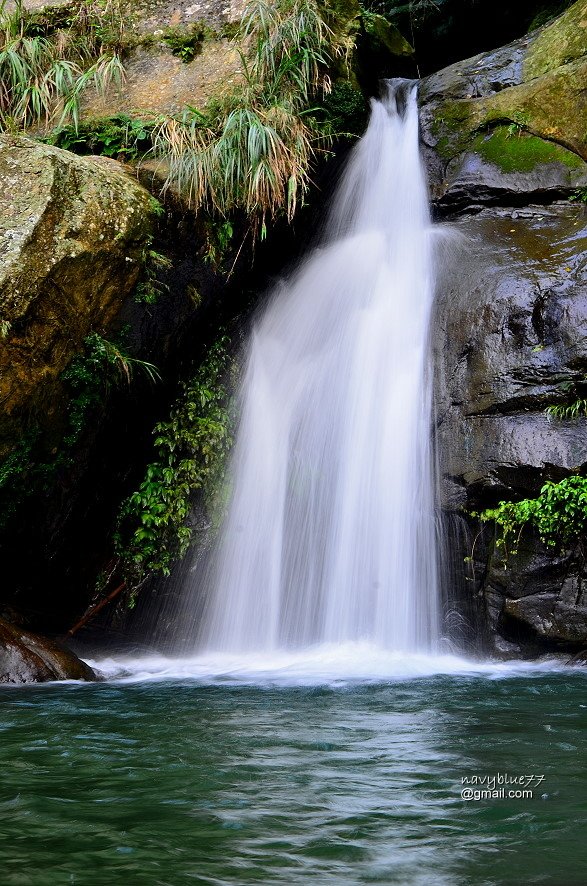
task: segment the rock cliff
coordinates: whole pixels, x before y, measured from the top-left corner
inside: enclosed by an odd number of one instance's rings
[[[583,197],[587,176],[586,82],[587,46],[587,4],[582,0],[552,24],[507,47],[460,63],[425,80],[422,91],[422,127],[434,201],[439,214],[451,218],[439,236],[440,281],[434,334],[437,374],[437,436],[441,467],[442,506],[449,531],[448,574],[468,573],[459,595],[470,620],[469,640],[482,631],[491,647],[506,652],[582,648],[587,643],[587,603],[583,595],[585,568],[581,545],[558,551],[545,547],[529,528],[522,531],[517,554],[508,556],[496,545],[491,525],[480,525],[473,514],[498,502],[536,496],[547,479],[556,481],[587,468],[587,418],[559,422],[548,417],[547,407],[567,402],[570,391],[581,391],[587,379],[587,219]]]

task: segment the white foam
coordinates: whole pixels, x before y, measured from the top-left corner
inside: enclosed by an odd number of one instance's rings
[[[95,660],[87,662],[108,679],[122,682],[190,680],[206,684],[267,685],[282,687],[363,684],[375,684],[444,676],[500,679],[565,670],[560,660],[550,658],[534,662],[482,660],[469,659],[452,654],[428,655],[391,652],[368,642],[359,642],[340,644],[321,644],[302,650],[239,654],[221,652],[186,658],[173,658],[157,655],[135,657],[127,656]]]

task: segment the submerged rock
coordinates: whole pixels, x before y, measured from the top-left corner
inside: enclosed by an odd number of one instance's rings
[[[92,681],[96,679],[96,675],[91,668],[68,649],[55,642],[39,635],[31,633],[0,619],[0,683],[21,683],[44,682],[56,680],[75,680]]]

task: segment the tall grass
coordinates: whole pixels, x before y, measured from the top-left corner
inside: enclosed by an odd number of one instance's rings
[[[236,210],[245,211],[255,229],[264,230],[266,217],[283,211],[290,220],[308,189],[312,164],[318,152],[325,149],[328,140],[313,119],[310,106],[316,95],[331,88],[326,69],[334,49],[332,32],[319,13],[315,0],[280,0],[276,3],[253,0],[246,9],[236,41],[241,55],[243,73],[242,82],[234,91],[212,105],[203,113],[190,109],[177,117],[160,120],[153,131],[153,154],[169,166],[165,187],[177,190],[192,209],[203,208],[222,217]]]
[[[40,27],[38,18],[25,9],[21,0],[17,0],[14,10],[6,10],[6,0],[0,1],[0,130],[24,129],[41,124],[72,122],[78,126],[81,96],[90,85],[103,93],[114,84],[121,85],[124,79],[124,69],[120,56],[116,51],[106,52],[103,36],[113,14],[110,0],[105,7],[82,3],[67,27],[44,33]]]

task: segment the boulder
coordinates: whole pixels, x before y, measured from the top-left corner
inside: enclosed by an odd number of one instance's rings
[[[59,375],[80,348],[89,331],[108,330],[135,284],[151,232],[154,209],[151,196],[114,161],[90,157],[85,158],[21,137],[5,135],[0,137],[0,456],[6,453],[33,410],[46,416],[54,411],[59,393]]]
[[[554,22],[507,46],[455,64],[425,79],[421,87],[422,117],[422,136],[427,156],[433,198],[445,209],[460,210],[474,204],[524,202],[528,200],[550,200],[570,194],[576,189],[587,185],[587,93],[584,88],[587,77],[587,0],[580,0]]]
[[[92,681],[97,678],[92,669],[67,648],[54,641],[32,633],[0,619],[0,683],[21,683],[44,682],[56,680],[75,680]]]

